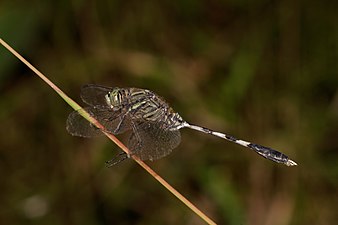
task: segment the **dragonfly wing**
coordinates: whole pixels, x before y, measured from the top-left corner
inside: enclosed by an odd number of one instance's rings
[[[143,123],[138,123],[133,126],[133,131],[130,136],[128,144],[131,154],[135,154],[137,156],[142,160],[156,160],[166,156],[171,153],[173,149],[179,145],[181,138],[179,130],[175,130],[171,131],[167,129],[163,129],[162,123],[157,122],[156,123],[150,122],[141,122]]]
[[[79,114],[79,111],[72,111],[74,112],[70,113],[67,119],[66,124],[66,128],[69,133],[74,136],[85,137],[93,137],[103,135],[103,134],[100,129],[96,127]],[[88,113],[88,108],[84,108]]]
[[[100,123],[105,127],[105,131],[114,134],[119,134],[131,129],[130,124],[130,117],[125,113],[122,110],[118,111],[113,111],[109,108],[97,107],[87,107],[83,109],[92,116]],[[102,135],[101,130],[92,124],[80,115],[79,111],[74,111],[68,116],[66,130],[71,134],[75,136],[86,137],[93,137]]]
[[[84,85],[81,89],[81,94],[80,94],[82,101],[89,105],[94,107],[97,106],[108,106],[105,97],[105,95],[113,89],[111,88],[99,85],[93,84],[86,84],[88,85]]]

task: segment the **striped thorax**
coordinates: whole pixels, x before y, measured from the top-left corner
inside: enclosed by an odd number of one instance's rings
[[[185,122],[179,114],[174,112],[174,110],[167,104],[165,100],[151,91],[145,89],[133,88],[113,88],[105,97],[107,105],[113,110],[115,111],[123,109],[135,119],[140,121],[155,122],[161,122],[164,129],[175,130],[182,128]]]

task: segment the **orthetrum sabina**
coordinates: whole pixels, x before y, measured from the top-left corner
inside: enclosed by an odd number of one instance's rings
[[[181,138],[179,130],[185,127],[216,136],[246,147],[254,151],[264,157],[275,162],[284,164],[288,166],[293,166],[298,165],[284,154],[271,148],[241,140],[229,135],[218,132],[202,127],[190,124],[187,122],[177,113],[159,96],[153,92],[145,89],[135,88],[111,88],[93,84],[82,86],[81,93],[81,99],[90,106],[83,108],[100,122],[105,127],[105,131],[115,135],[130,131],[129,139],[127,146],[133,154],[137,156],[142,160],[156,160],[170,154],[172,150],[179,145]],[[70,134],[82,137],[92,137],[104,134],[100,130],[81,116],[78,111],[74,111],[69,116],[67,120],[67,129]],[[110,166],[128,158],[127,154],[123,152],[113,159],[107,162]]]

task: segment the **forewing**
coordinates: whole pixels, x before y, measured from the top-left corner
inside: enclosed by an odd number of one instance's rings
[[[96,107],[96,108],[91,107],[87,107],[83,109],[86,111],[105,127],[105,131],[114,134],[119,134],[131,129],[130,124],[130,119],[128,115],[121,111],[114,111],[109,108]],[[101,130],[92,124],[80,115],[79,111],[74,111],[68,116],[66,128],[69,133],[75,136],[86,137],[93,137],[102,135]]]
[[[84,85],[81,89],[81,94],[80,94],[82,101],[89,105],[94,107],[98,106],[102,106],[104,107],[108,106],[105,97],[105,95],[113,89],[111,88],[99,85],[93,84],[86,84],[88,85]]]
[[[100,129],[96,127],[79,114],[79,111],[72,111],[74,112],[70,113],[67,119],[66,124],[66,128],[69,133],[74,136],[85,137],[93,137],[103,135],[103,134]],[[86,111],[89,112],[89,108],[85,108]]]
[[[137,156],[142,160],[156,160],[166,156],[171,153],[173,149],[179,145],[181,139],[180,132],[176,130],[171,131],[167,129],[163,129],[163,124],[159,123],[145,122],[134,124],[133,132],[131,134],[129,139],[128,146],[131,151],[131,153]]]

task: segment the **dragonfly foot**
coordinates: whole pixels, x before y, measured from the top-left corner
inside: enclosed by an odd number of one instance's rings
[[[108,168],[116,165],[128,158],[129,158],[127,154],[124,152],[122,152],[120,153],[112,159],[106,162],[106,165]]]

